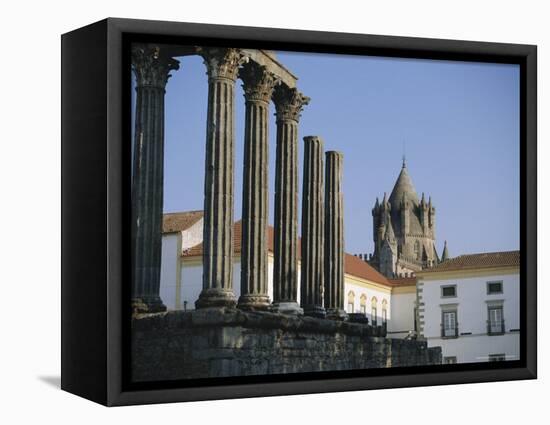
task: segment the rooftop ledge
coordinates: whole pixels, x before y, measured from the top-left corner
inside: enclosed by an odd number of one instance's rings
[[[171,311],[163,313],[137,315],[133,317],[132,326],[133,331],[146,331],[175,329],[193,327],[237,327],[261,329],[280,329],[286,331],[307,332],[327,334],[340,334],[369,337],[378,337],[385,336],[384,328],[380,326],[372,326],[368,324],[317,318],[306,316],[297,316],[261,311],[253,312],[245,311],[234,308],[205,308],[200,310],[184,311]]]

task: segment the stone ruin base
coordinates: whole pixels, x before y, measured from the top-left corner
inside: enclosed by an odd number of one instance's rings
[[[180,311],[138,316],[132,320],[132,377],[134,382],[256,375],[295,373],[441,364],[441,351],[440,347],[428,348],[426,342],[387,338],[380,336],[382,329],[363,324],[300,316],[291,316],[266,312],[246,312],[236,309],[212,308],[186,312]]]

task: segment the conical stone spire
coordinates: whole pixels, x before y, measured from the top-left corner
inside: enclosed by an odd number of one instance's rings
[[[407,170],[406,164],[407,163],[403,162],[403,166],[401,171],[397,179],[389,198],[389,202],[391,205],[393,210],[397,210],[401,202],[406,199],[413,203],[414,205],[418,205],[418,197],[415,189],[409,174]]]
[[[449,259],[451,259],[450,258],[447,245],[447,241],[444,242],[444,247],[441,259],[441,262],[443,262]]]

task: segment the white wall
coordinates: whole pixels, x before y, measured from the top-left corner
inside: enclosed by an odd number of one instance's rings
[[[519,353],[519,332],[508,332],[519,329],[519,274],[499,274],[488,276],[431,280],[419,279],[418,287],[421,291],[424,311],[423,316],[423,335],[428,341],[429,346],[442,346],[443,356],[456,356],[458,362],[477,362],[486,360],[489,354],[506,354],[506,358],[511,360],[518,359]],[[502,302],[506,334],[487,336],[488,303]],[[458,328],[459,334],[466,333],[471,335],[460,335],[457,339],[441,338],[442,309],[456,304]],[[487,295],[487,281],[503,281],[503,294]],[[457,285],[457,297],[441,297],[441,286]]]
[[[429,346],[442,346],[442,357],[456,357],[457,363],[482,362],[488,361],[489,354],[505,354],[507,360],[519,360],[519,332],[503,334],[490,336],[485,335],[467,336],[461,336],[455,339],[447,339],[435,338],[427,341]]]
[[[163,301],[169,309],[183,309],[186,301],[186,309],[194,309],[194,305],[202,289],[202,263],[200,257],[184,258],[180,263],[181,267],[180,280],[181,301],[179,307],[176,302],[177,286],[177,264],[175,259],[178,255],[178,239],[172,234],[165,234],[163,238],[163,242],[160,295]],[[346,274],[345,281],[345,298],[344,309],[348,312],[348,295],[351,290],[355,293],[354,312],[360,312],[360,298],[363,293],[367,296],[367,316],[372,324],[371,310],[372,298],[376,296],[377,302],[378,325],[382,323],[382,301],[386,300],[388,327],[392,318],[391,307],[391,295],[389,290],[373,288],[367,288]],[[241,294],[240,282],[240,257],[234,257],[233,281],[233,291],[237,300]],[[270,254],[268,261],[268,295],[273,301],[273,258]],[[300,280],[301,276],[299,264],[298,265],[298,301],[300,297]]]
[[[202,289],[202,264],[200,260],[196,258],[184,259],[181,263],[182,270],[181,275],[181,309],[183,309],[185,300],[187,302],[187,309],[194,309],[194,303],[197,300]],[[233,291],[237,300],[241,294],[240,283],[240,257],[235,257],[234,261],[233,276]],[[271,255],[268,262],[268,295],[273,299],[273,263]],[[167,296],[171,297],[175,296],[175,287],[172,294],[169,293],[173,289],[167,290]],[[161,288],[165,285],[161,278]]]
[[[357,313],[361,313],[361,296],[366,295],[366,315],[369,320],[369,323],[373,323],[372,310],[372,299],[376,297],[377,324],[382,325],[382,311],[383,301],[386,301],[388,326],[392,316],[391,313],[391,296],[390,289],[382,289],[372,286],[366,286],[349,275],[345,275],[344,308],[347,313],[352,313],[351,309],[349,305],[350,301],[349,295],[351,290],[354,293],[353,312]]]
[[[181,269],[179,276],[177,270],[179,257],[183,245],[188,244],[191,239],[187,237],[188,231],[182,233],[163,234],[160,296],[168,309],[194,309],[194,305],[202,289],[202,266],[201,257],[185,258],[179,262]],[[391,290],[375,285],[368,285],[362,280],[345,274],[344,308],[349,314],[352,310],[349,304],[349,294],[352,290],[354,294],[353,311],[357,313],[361,311],[361,296],[366,295],[366,313],[369,323],[373,323],[372,312],[373,298],[376,298],[377,325],[382,325],[382,311],[385,304],[388,331],[395,333],[391,336],[398,338],[405,337],[414,327],[414,294],[391,294]],[[234,260],[233,283],[233,290],[237,300],[240,295],[240,257],[236,256]],[[273,301],[273,257],[270,253],[268,261],[268,295]],[[300,263],[298,263],[298,300],[300,300]],[[178,286],[178,278],[179,277],[180,292],[179,305],[177,300]]]
[[[176,300],[176,290],[178,282],[179,273],[178,269],[180,262],[181,232],[164,234],[162,238],[161,271],[160,297],[169,310],[177,309]]]
[[[198,220],[198,221],[183,232],[182,233],[182,250],[186,250],[195,246],[202,242],[203,234],[203,224],[204,219],[202,218]]]
[[[409,332],[414,331],[414,309],[416,301],[416,291],[414,288],[414,292],[400,293],[393,293],[391,299],[391,319],[388,324],[388,336],[395,338],[401,338],[407,336]]]

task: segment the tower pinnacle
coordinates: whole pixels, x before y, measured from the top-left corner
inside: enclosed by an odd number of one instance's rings
[[[443,262],[449,259],[450,258],[447,245],[447,241],[445,239],[443,252],[441,258],[441,262]]]

